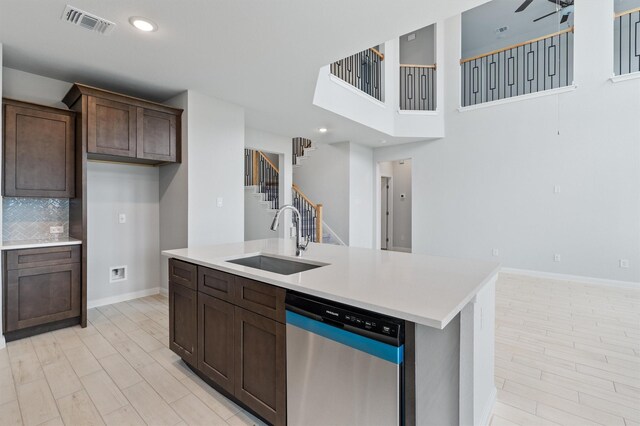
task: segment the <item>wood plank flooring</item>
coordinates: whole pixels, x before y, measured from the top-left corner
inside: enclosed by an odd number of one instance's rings
[[[221,425],[253,425],[262,423],[214,390],[193,374],[179,358],[168,349],[168,304],[166,296],[157,295],[89,310],[88,328],[73,327],[9,343],[0,353],[0,425]],[[501,274],[497,287],[495,374],[498,395],[490,425],[616,425],[625,426],[640,425],[640,291]]]
[[[264,424],[205,384],[168,348],[168,301],[165,296],[158,295],[88,310],[89,324],[87,328],[72,327],[8,343],[6,348],[0,350],[0,426],[17,425],[65,425],[69,426],[102,425],[260,425]]]
[[[491,425],[613,425],[628,426],[640,424],[640,289],[626,289],[505,274],[501,274],[496,288],[496,331],[495,378],[498,391],[496,405],[493,412]]]

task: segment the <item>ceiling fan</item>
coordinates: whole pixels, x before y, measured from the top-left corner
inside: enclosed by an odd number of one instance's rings
[[[574,0],[547,0],[555,5],[556,5],[556,11],[550,13],[533,20],[534,23],[545,18],[553,15],[557,13],[561,14],[560,24],[565,23],[568,19],[574,8]],[[524,11],[534,0],[525,0],[518,8],[514,13],[518,13]]]

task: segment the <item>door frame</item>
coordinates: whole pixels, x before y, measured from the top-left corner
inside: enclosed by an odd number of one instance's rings
[[[380,218],[380,248],[385,247],[386,250],[391,250],[393,247],[393,177],[389,176],[381,175],[380,179],[381,185],[383,179],[386,179],[388,187],[387,192],[387,211],[390,213],[387,217],[387,239],[386,246],[382,241],[382,226],[384,223],[384,216],[382,212],[382,200],[385,194],[382,191],[382,186],[379,189],[381,193],[380,200],[380,212],[379,210]]]
[[[375,158],[374,203],[374,248],[381,251],[381,235],[382,217],[381,213],[382,193],[380,184],[381,182],[381,178],[386,176],[382,174],[380,165],[383,163],[405,160],[411,161],[411,178],[412,198],[415,191],[414,179],[415,175],[415,164],[412,157],[403,155],[400,153],[387,157]],[[412,222],[411,226],[412,240],[412,253],[415,242],[414,234],[415,235],[414,219],[415,217],[415,205],[413,197],[412,199],[412,209],[411,214]],[[393,243],[392,236],[393,234],[390,234],[390,242]],[[392,190],[393,186],[394,185],[390,185]],[[391,177],[391,181],[393,181],[393,177]],[[394,247],[392,243],[390,247]]]

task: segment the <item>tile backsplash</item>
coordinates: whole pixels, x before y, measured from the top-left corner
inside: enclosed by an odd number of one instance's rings
[[[3,241],[12,241],[54,239],[60,237],[68,237],[69,219],[69,200],[60,198],[34,198],[8,197],[2,199],[2,212],[3,216],[2,237]],[[61,234],[50,234],[50,226],[63,226],[65,231]]]

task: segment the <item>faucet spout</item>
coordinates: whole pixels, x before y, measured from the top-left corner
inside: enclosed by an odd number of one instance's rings
[[[302,238],[301,233],[301,215],[299,211],[295,206],[291,205],[284,205],[277,211],[275,215],[272,223],[270,229],[275,232],[278,228],[279,222],[279,218],[282,211],[287,210],[292,210],[294,217],[296,229],[296,256],[301,256],[303,251],[307,248],[309,242],[308,238]]]

